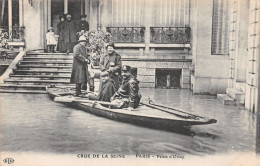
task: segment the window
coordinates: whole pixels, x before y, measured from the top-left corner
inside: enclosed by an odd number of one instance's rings
[[[211,51],[213,55],[227,55],[229,50],[229,0],[214,0],[213,3],[213,9],[212,28],[212,36]]]

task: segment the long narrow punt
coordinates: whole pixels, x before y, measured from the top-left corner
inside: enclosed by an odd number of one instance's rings
[[[147,103],[143,103],[136,109],[132,111],[125,109],[111,109],[102,105],[97,102],[88,100],[83,98],[79,98],[69,97],[67,96],[75,93],[71,90],[52,88],[46,88],[51,98],[59,97],[70,98],[72,102],[64,102],[64,103],[92,114],[114,120],[122,122],[134,124],[139,126],[143,126],[153,128],[168,130],[172,130],[179,127],[184,127],[194,125],[204,125],[218,122],[214,119],[210,119],[205,117],[199,116],[192,114],[175,111],[158,106]]]

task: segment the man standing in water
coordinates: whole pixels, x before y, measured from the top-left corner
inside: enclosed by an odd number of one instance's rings
[[[78,41],[79,42],[73,49],[73,54],[74,58],[73,59],[73,63],[71,77],[70,82],[76,84],[76,96],[80,96],[81,94],[81,88],[82,84],[86,84],[87,83],[87,79],[89,79],[88,70],[88,64],[90,63],[89,56],[87,53],[87,49],[86,47],[87,41],[86,37],[82,36],[81,35]]]
[[[99,67],[100,65],[100,69],[102,72],[107,71],[109,73],[109,77],[114,80],[115,84],[116,91],[117,90],[118,90],[120,83],[120,79],[119,79],[121,71],[121,67],[122,63],[121,61],[121,57],[118,53],[114,51],[115,46],[114,43],[109,43],[107,46],[108,55],[107,53],[105,56],[101,57]],[[102,88],[102,81],[100,81],[100,88]]]

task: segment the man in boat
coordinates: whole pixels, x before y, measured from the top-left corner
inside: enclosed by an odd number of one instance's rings
[[[136,77],[132,75],[131,71],[131,67],[127,65],[124,65],[122,68],[122,77],[123,81],[120,87],[116,93],[111,97],[111,101],[112,103],[116,103],[120,105],[119,108],[129,108],[133,109],[138,107],[140,102],[141,96],[141,95],[139,92],[139,82],[136,78]]]
[[[116,90],[118,90],[120,83],[120,78],[121,64],[122,66],[121,60],[121,56],[117,53],[114,50],[115,46],[114,43],[109,43],[106,47],[108,52],[109,53],[102,57],[101,56],[99,67],[100,65],[100,69],[102,72],[107,71],[109,73],[109,77],[114,80],[115,84]],[[102,88],[102,81],[100,81],[100,88]]]
[[[90,100],[94,100],[110,102],[111,97],[115,94],[116,90],[114,80],[109,77],[109,73],[106,71],[100,73],[101,79],[103,83],[103,85],[101,89],[100,90],[97,95],[93,93],[89,93],[87,96]]]
[[[85,36],[80,36],[78,42],[79,42],[73,49],[73,57],[74,55],[73,62],[71,77],[70,82],[76,84],[76,96],[80,96],[81,94],[81,88],[82,84],[86,84],[89,77],[88,68],[88,64],[90,63],[89,56],[87,53],[87,47],[86,49],[87,40]]]

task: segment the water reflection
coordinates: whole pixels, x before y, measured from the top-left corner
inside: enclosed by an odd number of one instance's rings
[[[255,147],[255,119],[254,114],[240,108],[242,107],[225,106],[217,102],[216,97],[212,96],[194,96],[189,90],[181,90],[175,89],[171,90],[161,89],[141,89],[143,96],[148,96],[152,99],[166,105],[188,111],[192,113],[213,118],[219,120],[216,124],[196,126],[191,127],[172,132],[146,128],[124,123],[114,121],[83,112],[52,101],[45,95],[7,94],[1,94],[1,143],[1,150],[6,151],[33,151],[61,153],[104,153],[143,154],[148,153],[153,154],[160,154],[165,153],[203,155],[237,151],[250,152],[254,151]]]

